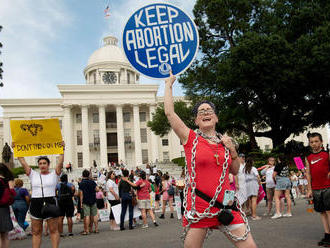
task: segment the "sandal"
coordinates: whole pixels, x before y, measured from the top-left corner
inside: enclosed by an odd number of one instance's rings
[[[89,232],[86,232],[84,231],[79,234],[83,235],[89,235]]]
[[[261,220],[261,217],[257,216],[255,217],[251,217],[251,220],[258,221],[256,220]]]
[[[95,230],[94,233],[97,234],[100,232],[97,230]]]

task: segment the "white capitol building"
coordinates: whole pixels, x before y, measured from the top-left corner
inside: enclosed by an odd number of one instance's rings
[[[94,160],[102,167],[106,167],[109,162],[118,162],[122,161],[129,167],[139,166],[148,162],[167,161],[183,155],[183,149],[178,138],[172,131],[164,137],[157,136],[147,127],[147,123],[151,118],[158,104],[164,101],[162,97],[157,97],[158,85],[139,84],[140,75],[129,63],[125,56],[123,50],[116,45],[118,41],[115,37],[109,36],[104,38],[104,46],[96,50],[90,57],[84,72],[86,84],[78,85],[57,85],[62,98],[56,99],[1,99],[0,104],[3,109],[3,116],[0,120],[0,148],[6,143],[11,144],[10,125],[10,120],[50,118],[59,118],[63,137],[66,145],[65,156],[65,163],[71,162],[74,167],[90,168]],[[36,164],[34,157],[27,157],[27,163]],[[52,165],[55,164],[56,156],[51,154]]]
[[[122,161],[130,168],[151,162],[168,161],[174,158],[184,156],[184,151],[179,139],[172,131],[164,137],[156,136],[147,126],[147,121],[151,120],[152,116],[156,109],[157,105],[163,102],[163,97],[157,97],[158,85],[139,84],[139,74],[129,63],[125,56],[123,50],[116,45],[118,41],[115,37],[109,36],[104,38],[104,46],[95,51],[90,57],[84,72],[86,84],[76,85],[57,85],[62,98],[50,99],[41,98],[37,99],[0,99],[0,105],[3,110],[3,116],[0,120],[0,148],[6,143],[11,144],[10,125],[10,120],[52,118],[59,118],[63,137],[66,144],[65,157],[65,163],[71,162],[73,167],[90,168],[94,160],[102,167],[106,167],[109,162],[118,162]],[[271,139],[257,138],[257,142],[261,149],[267,150],[272,148]],[[325,127],[312,130],[322,133],[325,145],[329,143],[329,125]],[[293,138],[298,141],[302,141],[307,144],[306,133],[296,136],[291,136],[287,141]],[[27,162],[32,165],[36,164],[35,157],[27,157]],[[57,155],[50,155],[53,167],[56,163]]]

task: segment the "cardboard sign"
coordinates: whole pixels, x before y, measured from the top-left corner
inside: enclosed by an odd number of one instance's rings
[[[117,204],[117,205],[111,207],[115,220],[115,221],[119,226],[120,222],[121,208],[121,204]],[[137,206],[136,205],[133,209],[133,218],[139,218],[137,217],[141,216],[141,212]],[[125,222],[129,220],[129,207],[127,207],[127,209],[124,220]]]
[[[110,211],[107,209],[100,209],[98,210],[99,214],[99,218],[101,222],[108,222],[109,220]]]
[[[198,31],[192,19],[182,10],[172,5],[165,3],[155,3],[143,7],[134,12],[130,17],[127,22],[123,32],[123,48],[127,58],[133,67],[138,71],[148,77],[159,79],[168,77],[171,69],[174,75],[180,74],[186,70],[194,60],[198,50],[199,40]]]
[[[294,161],[298,169],[299,170],[300,170],[304,169],[304,165],[301,158],[299,157],[294,157]]]
[[[63,154],[62,137],[59,123],[59,119],[39,119],[37,120],[10,120],[10,126],[11,130],[12,140],[15,144],[14,151],[14,156],[17,157],[34,156],[56,154]]]
[[[181,200],[179,196],[175,196],[175,201],[177,216],[177,217],[180,221],[182,219],[181,208]]]

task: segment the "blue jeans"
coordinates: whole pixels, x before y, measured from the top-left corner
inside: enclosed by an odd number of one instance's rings
[[[133,213],[132,196],[131,197],[130,193],[124,193],[122,194],[121,203],[121,210],[120,223],[120,227],[123,228],[124,228],[124,222],[125,216],[127,209],[127,205],[129,208],[129,227],[131,228],[133,224]]]
[[[15,216],[19,225],[24,229],[24,224],[26,216],[28,210],[28,206],[26,202],[21,200],[15,200],[12,206],[14,213]]]

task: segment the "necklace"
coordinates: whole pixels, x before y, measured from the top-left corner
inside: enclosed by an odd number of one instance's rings
[[[215,154],[213,155],[216,160],[216,163],[218,167],[220,164],[219,158],[219,154],[217,152],[219,143],[221,143],[221,139],[222,135],[221,134],[216,132],[216,135],[212,136],[209,136],[205,134],[200,130],[198,128],[197,133],[197,134],[204,138],[204,139],[209,140],[216,143],[216,147],[215,152],[212,146],[210,146],[213,151]]]

